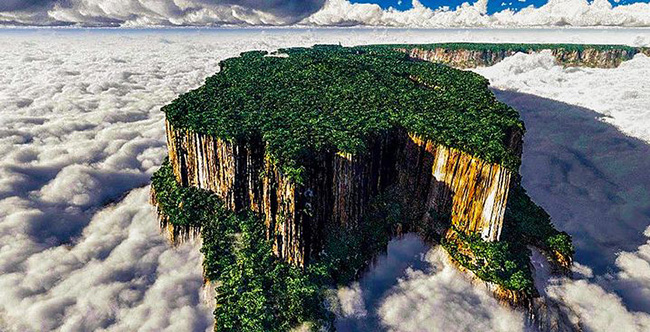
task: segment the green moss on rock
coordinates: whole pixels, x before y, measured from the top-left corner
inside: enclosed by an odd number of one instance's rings
[[[504,219],[504,225],[503,240],[512,242],[517,241],[537,247],[543,250],[557,263],[562,267],[568,269],[572,261],[575,250],[573,246],[571,236],[565,232],[558,231],[551,222],[551,218],[545,210],[533,202],[521,185],[516,185],[510,190],[508,202]]]
[[[443,239],[442,244],[453,259],[461,265],[474,273],[480,279],[500,286],[508,290],[522,292],[529,295],[536,295],[532,273],[529,266],[530,262],[530,251],[525,244],[519,241],[508,241],[488,242],[481,239],[480,235],[476,234],[468,235],[452,229],[449,235]]]

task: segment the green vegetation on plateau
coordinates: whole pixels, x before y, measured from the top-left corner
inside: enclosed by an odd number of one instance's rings
[[[510,191],[504,219],[504,230],[502,236],[503,240],[512,242],[517,241],[535,246],[550,253],[559,255],[568,262],[571,261],[575,251],[572,242],[571,237],[565,232],[561,232],[555,229],[547,212],[542,208],[534,203],[523,188],[519,185],[513,187]]]
[[[368,52],[362,48],[346,48],[338,46],[316,46],[312,48],[293,48],[279,51],[286,57],[267,56],[266,52],[254,51],[221,62],[221,71],[206,80],[206,85],[183,95],[163,109],[174,128],[186,128],[225,139],[248,140],[263,139],[271,157],[287,174],[300,176],[301,169],[320,152],[328,150],[356,153],[366,152],[368,140],[398,128],[403,128],[439,143],[462,150],[490,162],[499,163],[515,171],[520,163],[519,156],[507,146],[508,135],[514,131],[523,131],[523,126],[516,111],[504,104],[497,101],[487,87],[489,82],[479,75],[428,62],[414,61],[402,52],[388,50]]]
[[[530,259],[530,251],[525,244],[519,241],[505,241],[489,242],[482,240],[479,234],[468,235],[456,230],[452,227],[453,236],[443,239],[442,245],[459,264],[472,271],[478,278],[501,286],[508,290],[521,291],[532,295],[535,291],[532,273],[529,267]]]
[[[530,260],[530,251],[527,246],[532,245],[542,250],[562,268],[569,268],[565,265],[571,262],[574,254],[574,249],[570,235],[565,232],[561,232],[554,228],[549,215],[540,207],[533,202],[520,185],[515,185],[510,189],[504,220],[503,233],[499,242],[484,242],[478,234],[467,235],[452,228],[453,235],[442,240],[442,244],[452,257],[461,265],[470,270],[481,279],[501,286],[509,290],[521,291],[533,295],[535,291],[532,273],[529,266]]]

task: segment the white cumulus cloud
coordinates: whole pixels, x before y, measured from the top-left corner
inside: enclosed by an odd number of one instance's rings
[[[640,332],[650,330],[650,303],[648,299],[650,294],[650,251],[650,238],[647,243],[639,247],[636,252],[621,252],[615,264],[619,271],[594,278],[590,273],[584,273],[585,267],[578,265],[577,272],[578,279],[574,280],[564,278],[551,280],[545,291],[548,296],[560,303],[563,310],[568,314],[569,318],[582,328],[591,331],[636,331]],[[626,302],[616,293],[611,290],[623,292]],[[650,237],[650,226],[645,232],[646,236]]]
[[[611,26],[650,27],[650,3],[638,3],[614,6],[607,0],[551,0],[537,9],[533,5],[517,11],[508,9],[488,15],[488,0],[468,1],[454,8],[448,6],[432,9],[425,6],[418,0],[412,0],[412,9],[400,11],[393,8],[383,9],[378,4],[352,3],[348,0],[312,0],[308,1],[288,0],[261,1],[255,0],[238,1],[176,0],[72,0],[66,1],[44,0],[34,0],[32,4],[11,1],[0,8],[0,24],[13,25],[65,25],[120,26],[184,25],[197,26],[224,25],[274,25],[281,26],[294,25],[339,26],[354,25],[408,27],[507,27],[548,26]]]
[[[443,7],[439,9],[431,9],[423,5],[417,0],[413,0],[413,9],[402,11],[391,9],[382,10],[377,4],[353,4],[346,0],[327,0],[322,9],[303,20],[300,24],[315,25],[357,25],[436,28],[441,27],[514,27],[537,26],[616,26],[645,27],[650,26],[650,3],[638,3],[613,7],[607,0],[550,0],[542,6],[537,8],[530,6],[518,11],[508,9],[489,15],[487,11],[487,0],[478,0],[471,4],[467,2],[455,8]]]
[[[514,311],[499,304],[488,290],[476,286],[467,280],[457,268],[448,263],[444,249],[437,247],[426,253],[425,260],[431,264],[431,268],[426,271],[407,269],[406,275],[385,298],[378,311],[383,323],[387,326],[389,331],[440,331],[447,330],[470,331],[522,331],[524,327],[524,321],[522,312]]]

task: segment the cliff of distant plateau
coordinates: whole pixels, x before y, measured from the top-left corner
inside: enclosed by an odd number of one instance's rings
[[[638,53],[650,54],[647,49],[625,47],[601,49],[597,47],[586,47],[578,49],[568,49],[560,47],[537,47],[512,49],[506,48],[488,48],[482,49],[462,48],[447,48],[442,46],[429,48],[416,47],[398,48],[400,51],[408,53],[411,57],[427,61],[447,64],[454,67],[463,69],[490,66],[495,64],[519,52],[528,54],[545,50],[550,51],[558,64],[569,67],[616,68],[624,61],[632,59]]]

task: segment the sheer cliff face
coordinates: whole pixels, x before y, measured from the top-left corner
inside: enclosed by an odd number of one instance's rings
[[[401,49],[401,51],[407,52],[411,57],[427,61],[444,63],[459,68],[472,68],[480,66],[491,66],[516,53],[518,51],[506,50],[464,50],[462,49],[452,50],[444,48],[436,48],[429,50],[417,48],[411,49]],[[621,62],[632,58],[637,53],[621,49],[603,50],[593,49],[587,48],[580,51],[570,51],[559,48],[555,48],[550,51],[556,59],[557,63],[566,66],[581,66],[603,68],[614,68],[619,66]],[[536,51],[528,49],[527,53],[532,53]]]
[[[650,57],[650,48],[641,48],[640,52],[649,57]]]
[[[423,139],[416,135],[410,134],[403,153],[399,186],[411,197],[416,199],[411,203],[422,202],[424,209],[423,219],[425,223],[436,222],[430,211],[436,211],[438,215],[451,215],[451,222],[457,228],[468,233],[479,233],[486,241],[497,241],[500,235],[512,172],[496,164],[490,164],[458,150],[445,147]]]
[[[413,134],[399,132],[373,140],[366,154],[356,155],[332,152],[317,156],[306,168],[302,184],[297,184],[285,176],[266,156],[263,141],[247,142],[225,141],[205,135],[174,128],[167,122],[167,136],[170,159],[177,181],[184,186],[194,186],[213,191],[223,199],[227,207],[234,210],[249,208],[262,217],[273,239],[276,254],[286,260],[301,266],[307,264],[312,256],[321,250],[329,227],[345,227],[361,221],[371,199],[386,188],[396,185],[403,198],[424,223],[435,223],[438,215],[451,215],[453,225],[468,233],[480,233],[485,240],[494,241],[499,239],[512,172],[498,165],[487,163],[466,153],[439,145]],[[520,151],[522,135],[516,134],[509,139],[512,149]]]

